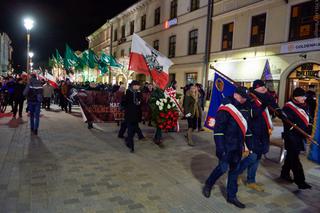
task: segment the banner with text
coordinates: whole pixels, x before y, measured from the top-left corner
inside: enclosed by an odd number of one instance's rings
[[[113,122],[123,120],[124,114],[120,108],[120,104],[122,96],[118,95],[116,93],[112,93],[104,91],[84,91],[86,90],[78,92],[79,101],[83,114],[85,122],[86,121],[97,123],[106,122]]]

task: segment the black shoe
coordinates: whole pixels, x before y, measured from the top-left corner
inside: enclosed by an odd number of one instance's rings
[[[38,135],[38,129],[34,129],[34,134],[37,135]]]
[[[289,175],[281,175],[280,178],[285,181],[292,183],[295,181],[290,177],[292,176]]]
[[[298,188],[303,190],[306,189],[310,189],[313,187],[305,182],[304,182],[300,184],[298,184]]]
[[[228,197],[227,202],[232,204],[239,208],[245,208],[245,205],[242,203],[236,198],[229,199]]]
[[[33,133],[34,135],[34,129],[31,128],[30,130],[32,135]]]
[[[88,124],[88,129],[92,129],[93,128],[93,124]]]
[[[118,138],[124,139],[125,137],[122,135],[118,135]]]
[[[208,186],[204,186],[202,190],[202,194],[207,198],[209,198],[211,194],[211,188]]]

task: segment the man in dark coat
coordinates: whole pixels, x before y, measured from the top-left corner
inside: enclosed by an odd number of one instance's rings
[[[227,194],[227,202],[231,203],[239,208],[245,208],[245,205],[243,204],[237,199],[236,194],[238,189],[237,182],[239,163],[241,159],[243,150],[247,147],[243,142],[250,143],[252,136],[248,123],[250,115],[246,102],[247,98],[247,89],[244,87],[238,87],[233,95],[222,100],[222,104],[219,108],[216,117],[216,122],[214,128],[214,139],[216,146],[216,155],[219,160],[219,164],[212,172],[206,181],[202,192],[205,197],[210,197],[212,187],[221,176],[229,169],[228,175]]]
[[[304,145],[305,138],[304,136],[287,123],[284,123],[284,135],[285,147],[287,151],[284,164],[282,168],[281,174],[281,178],[287,181],[296,183],[299,189],[311,189],[311,186],[305,182],[305,178],[303,168],[299,158],[300,151],[305,151],[305,143]],[[290,100],[284,105],[283,110],[286,114],[288,119],[303,130],[309,134],[311,134],[312,128],[312,122],[311,118],[308,113],[307,106],[305,102],[306,98],[305,96],[306,94],[302,88],[298,87],[293,92],[292,99]],[[290,175],[290,171],[294,172],[293,173],[294,178],[293,181]]]
[[[28,107],[30,114],[30,121],[31,133],[37,135],[38,133],[39,124],[40,120],[40,108],[43,98],[43,89],[41,81],[38,80],[35,73],[32,73],[29,82],[26,87],[23,93],[27,98],[28,103]]]
[[[239,176],[247,168],[247,187],[260,192],[265,190],[261,184],[256,184],[256,174],[262,155],[267,153],[269,151],[270,135],[273,128],[270,114],[268,110],[268,105],[275,109],[280,117],[284,115],[275,100],[271,94],[269,94],[264,82],[261,80],[255,80],[253,83],[253,87],[250,89],[253,94],[257,96],[258,99],[252,101],[252,107],[253,114],[252,121],[252,126],[253,140],[250,146],[252,152],[249,156],[242,160],[239,170]]]
[[[127,91],[122,102],[125,112],[125,118],[124,118],[127,125],[128,133],[128,135],[126,139],[125,139],[127,147],[132,151],[130,152],[134,152],[134,143],[133,139],[136,132],[139,127],[139,122],[141,122],[142,118],[141,104],[142,98],[141,94],[139,91],[140,85],[139,81],[135,80],[131,82],[131,85]]]
[[[21,119],[22,115],[23,105],[24,99],[23,92],[25,88],[25,83],[24,85],[23,80],[22,78],[18,78],[17,81],[14,86],[13,99],[14,106],[13,109],[13,117],[16,118],[17,111],[19,106],[19,116]]]

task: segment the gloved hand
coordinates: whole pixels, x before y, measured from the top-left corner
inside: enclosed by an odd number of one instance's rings
[[[184,116],[187,118],[188,118],[192,116],[192,115],[193,114],[189,113]]]
[[[287,119],[287,115],[280,109],[278,109],[276,110],[277,114],[277,115],[281,120],[286,119]]]
[[[224,151],[225,150],[221,150],[217,149],[216,152],[216,156],[217,156],[220,161],[226,154]]]

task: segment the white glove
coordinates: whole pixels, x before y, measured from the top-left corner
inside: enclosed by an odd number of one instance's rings
[[[184,116],[187,118],[188,118],[192,116],[192,115],[193,114],[189,113]]]

